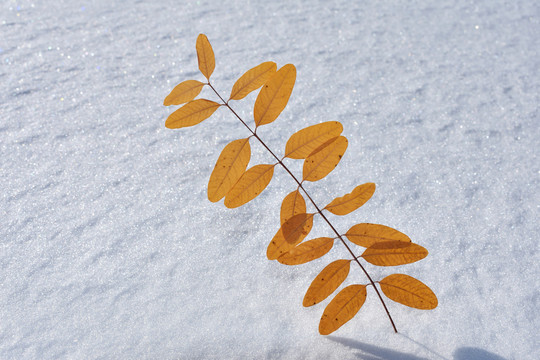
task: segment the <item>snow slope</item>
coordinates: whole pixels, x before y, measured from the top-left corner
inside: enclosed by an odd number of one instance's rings
[[[0,291],[0,359],[246,359],[540,359],[539,271],[540,79],[540,5],[533,1],[293,1],[86,1],[3,1],[0,5]],[[277,229],[280,200],[295,186],[282,170],[260,197],[242,208],[231,210],[206,200],[206,183],[221,149],[231,140],[248,134],[224,108],[197,127],[175,131],[163,128],[170,109],[162,106],[163,99],[180,80],[203,78],[197,70],[195,39],[200,32],[208,35],[218,60],[212,83],[225,94],[244,71],[266,60],[295,64],[299,75],[289,105],[276,122],[261,129],[260,134],[278,153],[291,133],[306,126],[329,120],[341,120],[350,146],[341,163],[331,175],[308,188],[321,205],[352,190],[357,184],[372,181],[378,185],[374,198],[353,214],[335,219],[335,226],[343,232],[357,222],[381,223],[400,230],[431,252],[424,261],[392,269],[370,267],[376,279],[400,271],[428,283],[440,299],[437,310],[421,311],[388,302],[400,333],[395,335],[373,292],[356,317],[330,337],[319,336],[317,326],[326,302],[308,309],[301,306],[303,295],[313,278],[330,260],[348,256],[340,244],[325,258],[294,268],[266,260],[266,246]],[[254,94],[234,105],[245,119],[250,120]],[[366,283],[361,272],[353,268],[346,283]],[[270,161],[262,148],[253,145],[253,161]],[[321,223],[311,235],[329,235]]]

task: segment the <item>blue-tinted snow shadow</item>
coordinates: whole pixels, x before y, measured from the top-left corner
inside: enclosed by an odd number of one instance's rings
[[[462,347],[453,352],[453,360],[507,360],[500,356],[478,348],[468,347]],[[399,335],[418,345],[439,358],[443,359],[447,359],[434,351],[425,345],[401,333]]]
[[[327,336],[328,339],[354,349],[362,352],[360,353],[356,353],[357,359],[368,360],[427,360],[434,359],[451,360],[441,355],[422,344],[405,336],[407,338],[423,348],[432,355],[428,358],[409,354],[402,352],[368,344],[355,340],[333,336]],[[463,347],[456,350],[453,355],[453,360],[506,360],[505,358],[481,349],[470,347]]]
[[[481,349],[469,347],[462,347],[454,352],[454,360],[507,360],[500,356]]]
[[[333,341],[344,345],[351,348],[362,351],[360,353],[356,353],[356,355],[359,359],[366,360],[394,360],[398,359],[403,360],[429,360],[428,358],[422,357],[401,352],[368,344],[359,341],[346,338],[339,337],[333,336],[325,337]]]

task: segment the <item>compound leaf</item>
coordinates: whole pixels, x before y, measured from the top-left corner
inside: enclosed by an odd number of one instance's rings
[[[177,85],[164,100],[164,106],[175,105],[179,105],[190,101],[194,99],[200,93],[202,89],[205,84],[199,81],[195,80],[186,80]]]
[[[187,127],[196,125],[211,116],[221,105],[213,101],[204,99],[199,99],[189,102],[169,115],[165,123],[165,127],[172,129]]]
[[[269,78],[276,72],[277,67],[276,63],[272,62],[265,62],[249,70],[245,73],[237,80],[232,89],[229,100],[239,100],[244,98],[251,92],[259,88],[266,83]]]
[[[254,117],[256,126],[268,124],[272,122],[276,119],[286,106],[293,89],[296,77],[296,70],[295,66],[291,64],[287,64],[281,68],[274,74],[269,79],[262,88],[257,97],[254,107]]]
[[[196,49],[198,58],[198,62],[199,68],[202,74],[209,80],[209,79],[215,68],[215,59],[213,50],[211,45],[207,37],[203,34],[199,34],[196,43]]]
[[[322,237],[304,242],[278,257],[278,262],[288,265],[296,265],[303,264],[322,257],[332,249],[334,242],[334,238]]]
[[[438,300],[436,296],[430,288],[418,280],[410,276],[402,274],[394,274],[388,276],[379,282],[382,291],[389,299],[407,306],[424,310],[430,310],[436,308],[438,304]]]
[[[346,215],[360,207],[368,201],[372,196],[375,190],[375,183],[367,183],[362,185],[357,186],[351,193],[345,195],[345,196],[336,198],[329,204],[323,209],[325,209],[336,215]]]
[[[273,176],[275,164],[256,165],[246,170],[251,157],[249,138],[232,141],[224,148],[217,161],[208,183],[208,197],[210,201],[216,202],[225,197],[224,205],[230,208],[238,207],[257,197],[269,184]],[[335,238],[324,237],[313,239],[301,244],[313,227],[314,214],[307,214],[305,201],[298,189],[285,196],[281,206],[280,219],[281,225],[268,247],[267,258],[288,265],[303,264],[323,256],[332,249]],[[265,62],[244,73],[234,84],[228,100],[239,100],[261,87],[254,106],[255,134],[257,127],[274,122],[287,105],[296,80],[296,67],[290,63],[277,70],[275,62]],[[348,140],[342,135],[343,125],[336,121],[330,121],[299,130],[286,142],[285,157],[304,160],[302,181],[317,181],[325,177],[338,165],[348,146]],[[187,80],[177,85],[164,100],[164,106],[185,104],[168,116],[165,127],[172,129],[193,126],[210,117],[223,104],[205,99],[194,100],[205,85],[210,85],[210,78],[215,68],[215,55],[206,35],[199,34],[196,44],[199,69],[209,82]],[[375,224],[356,224],[345,235],[351,242],[367,248],[361,256],[371,264],[382,266],[393,266],[415,262],[427,256],[428,251],[420,245],[413,244],[408,236],[392,228]],[[432,309],[438,306],[437,296],[425,284],[407,275],[393,274],[378,282],[383,292],[390,300],[419,309]],[[351,285],[340,291],[324,310],[319,326],[319,332],[324,335],[332,333],[355,316],[366,300],[366,285]],[[311,283],[303,299],[303,306],[309,307],[326,299],[345,281],[349,273],[351,260],[336,260],[325,267]],[[372,197],[376,184],[367,183],[358,186],[350,193],[334,199],[322,209],[337,215],[346,215],[359,208]],[[357,256],[349,249],[355,260]],[[315,208],[320,212],[319,207],[314,203]],[[263,143],[267,150],[272,151]]]
[[[288,194],[284,199],[282,203],[280,212],[281,224],[285,223],[289,219],[295,215],[301,213],[306,213],[306,204],[304,199],[298,189]]]
[[[286,253],[302,241],[310,232],[313,226],[313,214],[298,214],[285,222],[277,232],[268,246],[267,251],[267,258],[270,260],[274,260],[283,254]]]
[[[249,163],[251,155],[251,150],[248,138],[233,141],[226,146],[221,153],[217,161],[208,183],[208,199],[212,202],[217,202],[223,198],[244,173]]]
[[[265,189],[272,179],[275,165],[263,164],[261,165],[256,165],[247,170],[240,178],[227,194],[226,194],[224,202],[225,206],[229,208],[236,208],[250,201],[256,197]]]
[[[317,304],[325,299],[337,289],[346,278],[349,272],[351,260],[336,260],[325,267],[313,281],[307,291],[303,301],[303,306],[308,307]]]
[[[363,305],[367,296],[366,285],[350,285],[341,290],[327,306],[324,311],[319,324],[319,331],[321,335],[326,335],[330,334],[338,329],[347,322],[354,317]]]
[[[361,256],[370,263],[379,266],[394,266],[412,263],[420,260],[424,258],[428,255],[428,251],[424,247],[410,242],[396,241],[377,242],[367,248]]]
[[[343,127],[341,123],[336,121],[330,121],[307,127],[298,131],[290,137],[286,144],[285,152],[285,156],[294,159],[304,159],[316,149],[327,141],[340,135],[343,131]]]
[[[396,241],[411,242],[410,238],[406,235],[392,228],[383,225],[366,223],[361,223],[350,228],[345,235],[351,242],[363,247],[369,247],[377,242],[390,241]]]
[[[320,146],[315,150],[305,159],[303,167],[303,180],[308,181],[318,181],[326,176],[337,166],[346,150],[348,145],[347,139],[343,136],[339,136],[329,140]]]

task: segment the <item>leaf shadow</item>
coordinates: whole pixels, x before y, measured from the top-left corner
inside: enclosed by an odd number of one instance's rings
[[[500,356],[484,350],[476,348],[470,347],[461,347],[454,352],[454,360],[507,360]]]
[[[400,334],[423,348],[434,356],[428,358],[376,346],[368,344],[352,339],[334,336],[327,336],[326,338],[356,350],[360,350],[362,352],[356,353],[357,358],[364,360],[427,360],[437,358],[445,360],[450,360],[434,351],[426,346],[412,339],[405,335]],[[482,349],[471,347],[460,347],[453,354],[453,360],[506,360],[506,358],[500,356]]]
[[[394,360],[398,359],[403,360],[429,360],[428,358],[422,357],[401,352],[368,344],[359,341],[341,337],[331,336],[327,336],[327,338],[333,341],[344,345],[351,348],[362,351],[356,354],[359,359],[368,360]]]
[[[500,356],[482,349],[471,347],[461,347],[454,351],[453,356],[453,360],[507,360]],[[400,333],[399,335],[407,339],[442,359],[447,359],[429,348],[425,345],[415,340],[404,334]]]

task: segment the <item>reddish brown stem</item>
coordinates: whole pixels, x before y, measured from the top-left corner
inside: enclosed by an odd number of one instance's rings
[[[301,183],[296,177],[282,161],[282,159],[278,158],[274,153],[255,132],[243,120],[230,106],[221,96],[209,82],[208,84],[210,87],[223,103],[238,119],[266,149],[289,174],[302,190],[308,198],[317,211],[318,214],[323,218],[343,244],[364,273],[375,290],[385,310],[393,328],[396,334],[398,332],[394,322],[385,303],[383,298],[371,277],[347,243],[331,223],[306,190]]]

